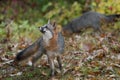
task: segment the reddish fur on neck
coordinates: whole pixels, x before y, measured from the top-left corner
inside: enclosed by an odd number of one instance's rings
[[[58,33],[57,30],[54,30],[52,39],[49,40],[49,45],[45,45],[46,47],[45,46],[46,50],[53,51],[57,50],[58,46],[57,48],[58,44],[57,46]]]

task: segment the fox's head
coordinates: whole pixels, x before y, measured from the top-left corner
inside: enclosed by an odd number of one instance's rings
[[[55,22],[52,23],[52,21],[51,23],[49,19],[48,23],[43,26],[39,28],[40,32],[44,35],[42,35],[44,47],[47,49],[45,50],[56,50],[58,47],[57,48],[58,44],[58,42],[57,44],[59,35],[60,30],[61,30],[59,26],[58,25],[57,27]]]
[[[42,35],[48,39],[51,39],[54,35],[56,32],[56,23],[55,22],[51,23],[49,19],[48,22],[48,23],[43,26],[39,28],[41,33],[44,34]]]

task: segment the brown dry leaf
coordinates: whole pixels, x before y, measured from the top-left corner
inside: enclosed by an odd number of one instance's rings
[[[117,57],[118,60],[120,60],[120,54],[118,54]]]
[[[66,74],[72,71],[73,71],[74,68],[70,66],[65,68],[64,67],[63,74]]]
[[[93,43],[91,43],[85,42],[81,44],[81,49],[84,51],[92,52],[94,50],[95,46]]]
[[[17,47],[19,48],[17,49],[23,49],[29,46],[31,42],[30,40],[25,38],[26,37],[20,37]]]
[[[0,63],[0,68],[4,66],[2,65],[4,64]]]
[[[98,75],[102,72],[98,71],[89,71],[88,73],[91,75]]]
[[[27,47],[29,45],[23,44],[19,44],[18,47],[18,49],[23,49]]]
[[[67,79],[70,80],[74,80],[71,76]]]
[[[51,77],[50,79],[47,80],[60,80],[58,79],[54,76],[55,77]]]
[[[2,80],[2,75],[0,75],[0,80]]]
[[[0,48],[0,56],[2,56],[5,52],[4,48]]]
[[[118,72],[119,76],[120,74],[120,69]]]
[[[99,35],[101,36],[99,37],[105,38],[106,36],[107,35],[103,33]]]
[[[15,75],[19,76],[22,75],[22,72],[18,72],[14,74],[8,74],[11,76],[17,76]]]
[[[5,57],[0,58],[3,60],[1,61],[9,61],[9,59]]]
[[[98,56],[97,54],[95,58],[101,59],[106,55],[103,53],[99,53]]]
[[[46,75],[48,74],[43,71],[40,73],[45,76],[48,76]]]
[[[91,64],[91,66],[99,66],[99,63],[96,61],[92,61]]]
[[[112,65],[112,66],[120,68],[120,65],[115,63],[110,65]]]
[[[0,62],[3,62],[2,57],[0,57]]]
[[[3,61],[2,65],[8,64],[12,64],[10,63],[14,61],[12,60],[8,60],[4,62]]]
[[[109,47],[105,46],[107,45],[102,45],[103,50],[108,53],[109,51]]]
[[[73,69],[76,71],[78,71],[80,68],[80,66],[77,66]]]

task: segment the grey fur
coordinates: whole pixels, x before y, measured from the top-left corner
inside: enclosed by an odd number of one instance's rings
[[[57,60],[59,65],[59,69],[62,70],[61,60],[60,57],[60,53],[61,55],[64,51],[64,46],[65,46],[64,42],[64,38],[60,32],[56,33],[58,34],[57,43],[58,46],[55,47],[57,47],[55,51],[50,51],[45,48],[45,43],[43,39],[43,36],[40,38],[35,42],[31,45],[23,50],[17,54],[15,58],[14,63],[17,63],[23,60],[28,58],[28,57],[32,56],[32,66],[34,67],[35,62],[44,54],[46,54],[48,56],[48,60],[50,65],[51,71],[51,76],[54,76],[55,74],[54,57],[55,55],[57,58]],[[53,34],[52,29],[55,29],[50,27],[53,27],[48,25],[47,25],[50,29]],[[42,30],[45,30],[44,29],[41,29],[41,31],[43,32],[44,35],[44,31],[42,31]],[[42,27],[45,28],[45,26]]]
[[[74,19],[66,25],[64,27],[63,25],[63,30],[64,32],[67,31],[70,33],[68,34],[77,33],[81,32],[82,29],[85,29],[89,27],[93,28],[95,31],[100,31],[101,33],[101,29],[100,28],[102,23],[108,23],[116,21],[115,20],[115,18],[119,18],[120,16],[120,14],[116,15],[109,15],[107,16],[103,14],[97,12],[89,11],[91,12],[87,12],[85,13],[81,16],[75,19]]]

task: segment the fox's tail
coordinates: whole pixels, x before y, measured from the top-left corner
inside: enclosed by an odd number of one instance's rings
[[[107,21],[110,22],[118,22],[116,21],[120,20],[120,14],[115,14],[111,15],[107,15],[106,18],[107,16]]]
[[[16,62],[17,61],[21,61],[29,57],[35,53],[39,48],[40,44],[40,39],[37,40],[37,41],[28,47],[23,50],[17,54],[14,61]]]

